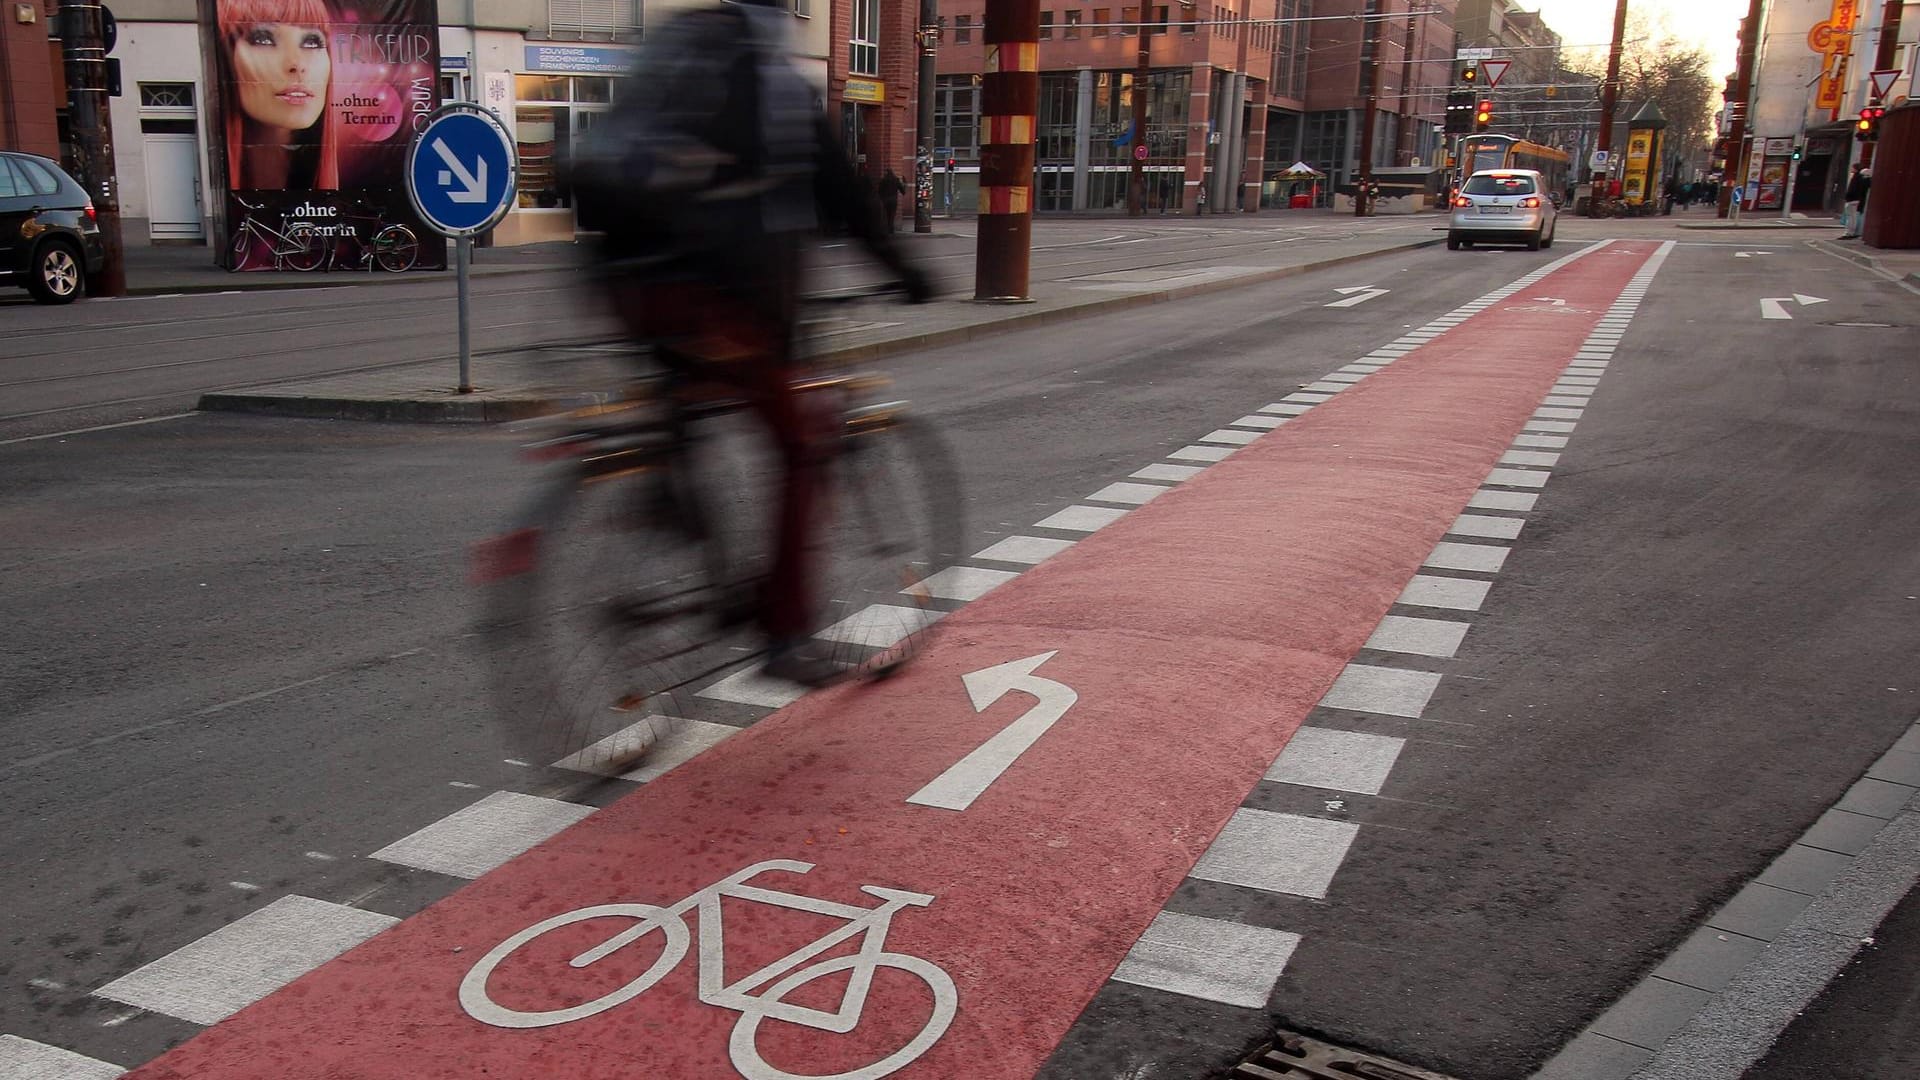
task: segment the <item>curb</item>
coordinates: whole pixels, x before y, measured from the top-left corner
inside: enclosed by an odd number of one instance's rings
[[[1911,286],[1920,286],[1920,272],[1910,272],[1903,275],[1885,268],[1880,264],[1880,260],[1864,251],[1841,247],[1829,240],[1823,239],[1809,240],[1809,245],[1821,251],[1863,267],[1899,283]]]
[[[233,280],[216,283],[193,283],[174,286],[148,285],[128,288],[124,296],[135,297],[181,295],[199,295],[238,292],[263,292],[309,290],[349,287],[368,284],[399,284],[423,279],[409,274],[366,274],[364,280],[344,281],[331,275],[308,280],[295,281],[277,280],[246,282],[244,274],[229,274]],[[522,275],[571,268],[566,264],[549,264],[540,266],[514,267],[482,271],[473,275],[476,279]]]
[[[1124,294],[1050,310],[1039,311],[820,352],[802,352],[810,361],[831,365],[865,363],[920,350],[977,340],[1018,329],[1068,322],[1097,315],[1260,284],[1372,258],[1435,246],[1443,242],[1435,238],[1230,278],[1142,293]],[[528,419],[556,411],[565,405],[554,397],[532,394],[477,400],[363,399],[270,393],[270,387],[238,392],[203,394],[196,407],[200,410],[291,417],[425,423],[494,423]]]

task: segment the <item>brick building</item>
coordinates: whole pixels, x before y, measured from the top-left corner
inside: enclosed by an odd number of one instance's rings
[[[65,111],[66,97],[60,42],[51,38],[50,30],[57,7],[55,0],[17,0],[6,5],[5,18],[0,20],[0,148],[24,151],[59,160],[62,155],[59,117]]]
[[[910,185],[914,173],[917,141],[916,90],[919,56],[917,41],[919,6],[917,0],[830,0],[831,48],[827,51],[828,109],[847,148],[869,175],[877,179],[889,168]]]
[[[1306,115],[1298,157],[1334,177],[1336,184],[1349,181],[1359,166],[1364,115],[1374,64],[1378,65],[1378,103],[1369,158],[1375,167],[1436,165],[1444,158],[1442,131],[1446,92],[1452,83],[1456,0],[1321,0],[1313,6],[1313,14],[1326,20],[1314,23],[1311,37],[1312,61],[1306,80]]]

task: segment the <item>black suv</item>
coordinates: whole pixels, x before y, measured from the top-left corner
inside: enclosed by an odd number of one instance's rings
[[[24,286],[42,303],[67,304],[83,294],[87,277],[99,271],[104,260],[104,248],[93,204],[84,189],[51,159],[25,153],[0,151],[0,285]]]

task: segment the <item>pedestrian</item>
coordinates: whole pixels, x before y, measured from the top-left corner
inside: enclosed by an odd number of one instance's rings
[[[898,215],[899,199],[906,189],[902,181],[889,167],[878,184],[878,195],[886,216],[888,232],[894,231]]]
[[[1198,186],[1196,214],[1204,216],[1207,211],[1208,197],[1206,183],[1204,181]]]
[[[1853,176],[1844,194],[1845,202],[1842,215],[1843,239],[1860,237],[1863,229],[1867,199],[1871,184],[1871,168],[1855,165]]]

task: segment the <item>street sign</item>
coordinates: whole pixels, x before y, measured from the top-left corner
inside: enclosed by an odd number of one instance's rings
[[[1874,101],[1884,100],[1892,86],[1902,73],[1899,69],[1884,69],[1871,71],[1869,75]]]
[[[1487,60],[1493,56],[1493,50],[1489,48],[1462,48],[1456,50],[1454,60]]]
[[[1148,148],[1145,144],[1135,145],[1133,153],[1135,160],[1145,162],[1148,157]]]
[[[1505,73],[1511,65],[1512,61],[1503,59],[1486,59],[1480,65],[1485,77],[1485,84],[1489,89],[1497,87]]]
[[[1610,164],[1610,152],[1606,150],[1595,150],[1590,156],[1589,162],[1590,170],[1599,171],[1609,168]]]
[[[470,237],[493,227],[510,208],[517,188],[517,162],[514,141],[494,113],[474,103],[456,102],[445,105],[430,116],[427,125],[411,146],[406,174],[408,196],[426,226],[451,238]]]

